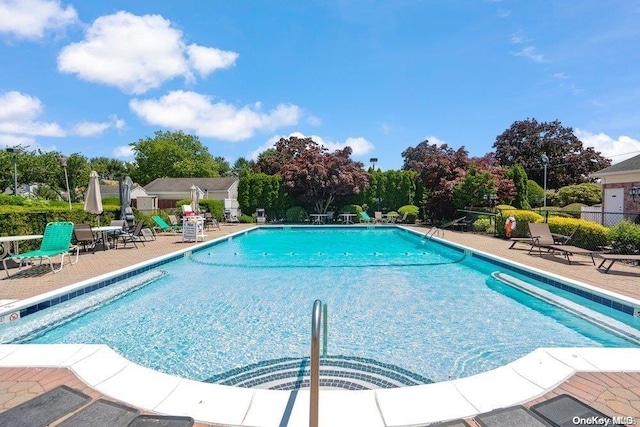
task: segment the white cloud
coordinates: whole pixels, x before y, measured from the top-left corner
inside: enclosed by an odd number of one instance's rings
[[[225,51],[214,48],[200,46],[196,44],[190,44],[187,49],[187,53],[191,64],[200,75],[204,77],[208,75],[214,70],[227,68],[234,65],[239,55],[237,53],[229,51]]]
[[[426,139],[430,144],[435,144],[439,146],[445,144],[449,145],[448,144],[446,141],[442,140],[435,136],[431,135],[432,136],[427,136]]]
[[[263,112],[260,103],[239,108],[224,102],[213,102],[210,96],[188,91],[173,91],[161,98],[144,100],[134,99],[130,101],[129,105],[132,111],[149,124],[162,126],[168,128],[192,131],[203,137],[211,137],[229,141],[239,141],[252,137],[258,130],[268,130],[272,131],[280,127],[296,125],[302,115],[301,110],[298,106],[281,104],[269,112]]]
[[[349,145],[353,151],[353,156],[361,156],[367,154],[372,151],[375,147],[371,142],[362,137],[349,137],[343,142],[325,141],[322,137],[315,135],[311,135],[307,136],[300,132],[293,132],[287,136],[280,135],[271,137],[268,141],[249,154],[250,159],[256,160],[259,154],[268,149],[274,147],[276,142],[283,138],[297,137],[298,138],[304,138],[308,137],[317,143],[325,147],[330,151],[340,150]]]
[[[62,29],[68,25],[74,24],[78,19],[75,9],[71,6],[63,7],[59,0],[2,0],[0,3],[0,33],[8,34],[20,39],[27,39],[34,40],[44,38],[46,31],[57,31]]]
[[[193,79],[192,67],[201,75],[205,75],[218,68],[224,68],[233,65],[237,54],[199,46],[193,44],[188,47],[184,44],[182,32],[172,26],[170,21],[159,15],[149,15],[139,16],[121,11],[114,14],[98,17],[88,29],[84,40],[78,43],[71,44],[62,49],[58,57],[58,67],[61,72],[75,74],[80,78],[92,82],[114,86],[128,94],[141,94],[150,89],[159,87],[166,81],[181,76],[189,81]]]
[[[615,139],[603,133],[595,134],[579,129],[575,129],[574,133],[578,139],[582,141],[584,147],[592,147],[597,151],[601,152],[604,157],[611,158],[614,164],[640,154],[640,140],[635,139],[628,136],[621,135]]]
[[[540,63],[547,62],[547,61],[543,55],[537,52],[536,47],[532,46],[527,46],[512,55],[522,57],[532,60],[534,62]]]
[[[4,134],[0,134],[0,146],[5,147],[14,147],[19,145],[25,147],[31,146],[35,144],[34,138],[30,137],[11,135]]]
[[[135,153],[134,152],[132,147],[127,145],[128,146],[117,146],[113,151],[113,153],[114,157],[119,158],[128,158],[133,157]]]
[[[316,127],[321,125],[322,124],[321,119],[313,115],[308,115],[306,121],[309,125]]]
[[[35,120],[43,112],[43,107],[39,99],[16,91],[11,91],[0,95],[0,133],[27,136],[41,136],[58,137],[65,136],[65,132],[58,124],[41,122]]]
[[[125,125],[124,120],[120,119],[115,115],[110,116],[110,121],[106,122],[83,122],[78,124],[74,126],[71,132],[72,134],[86,137],[91,136],[95,136],[103,134],[107,130],[111,128],[115,129],[120,130],[124,129]]]

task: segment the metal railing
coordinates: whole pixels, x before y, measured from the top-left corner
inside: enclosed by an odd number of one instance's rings
[[[322,325],[323,339],[323,356],[327,356],[327,304],[323,305],[320,300],[315,300],[312,311],[311,334],[310,374],[310,404],[309,427],[318,427],[319,414],[319,378],[320,356],[320,334]]]

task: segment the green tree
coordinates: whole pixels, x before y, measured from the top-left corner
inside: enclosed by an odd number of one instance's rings
[[[572,128],[562,126],[559,121],[538,123],[535,119],[529,119],[522,121],[516,121],[496,139],[493,146],[495,150],[495,156],[502,166],[522,165],[526,171],[528,177],[544,187],[544,167],[541,159],[543,154],[547,155],[549,162],[547,169],[547,187],[555,189],[575,183],[587,182],[589,173],[597,171],[610,165],[611,161],[592,148],[584,148],[582,143],[574,134]]]
[[[473,162],[466,175],[453,189],[453,199],[454,205],[458,208],[477,206],[483,206],[490,195],[495,193],[495,180],[489,172],[483,171],[478,171],[477,166]]]
[[[145,185],[159,177],[219,177],[218,164],[205,147],[196,136],[185,134],[181,131],[173,132],[156,131],[153,138],[147,137],[131,144],[135,153],[135,161],[138,167],[132,175],[132,179],[141,185]]]
[[[511,167],[508,172],[508,177],[512,179],[513,182],[516,189],[516,194],[514,199],[512,202],[513,206],[519,209],[531,209],[531,205],[529,203],[527,195],[528,188],[527,185],[527,175],[524,169],[521,165],[516,164]]]
[[[252,172],[256,163],[252,160],[248,160],[244,157],[240,157],[234,163],[232,169],[233,176],[237,176],[240,177],[248,174]]]
[[[533,180],[527,180],[527,196],[530,206],[535,207],[540,207],[543,205],[544,193],[544,189]]]
[[[228,160],[227,160],[222,156],[216,156],[214,159],[218,166],[218,171],[219,175],[223,177],[227,177],[234,176],[230,165]]]
[[[104,157],[98,157],[89,159],[89,167],[97,172],[101,179],[112,180],[116,180],[131,174],[133,167],[131,163],[121,161],[121,160]]]

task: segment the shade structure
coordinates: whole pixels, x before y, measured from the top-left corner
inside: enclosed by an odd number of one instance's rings
[[[96,171],[91,171],[89,178],[89,182],[85,196],[84,211],[97,215],[101,214],[103,211],[103,206],[102,204],[100,187],[98,175]]]
[[[199,213],[199,202],[200,198],[204,196],[204,192],[198,187],[194,185],[192,185],[190,189],[191,207],[193,212],[198,213]]]

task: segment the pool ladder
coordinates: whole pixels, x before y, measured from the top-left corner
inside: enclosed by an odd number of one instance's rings
[[[322,326],[323,344],[323,356],[327,356],[327,304],[322,304],[321,300],[315,300],[312,311],[311,334],[310,372],[310,404],[309,427],[318,427],[319,390],[320,347],[320,331]]]
[[[425,238],[429,239],[436,235],[439,237],[441,237],[440,232],[441,234],[441,229],[436,227],[432,227],[425,235]],[[442,230],[442,237],[444,237],[444,230]]]

